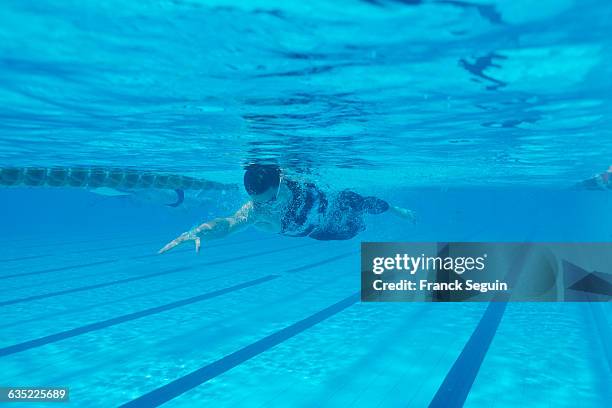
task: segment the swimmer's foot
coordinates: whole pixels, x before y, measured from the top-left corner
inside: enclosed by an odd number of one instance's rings
[[[416,215],[414,211],[407,209],[395,206],[390,207],[393,213],[399,217],[410,221],[411,222],[416,225]]]

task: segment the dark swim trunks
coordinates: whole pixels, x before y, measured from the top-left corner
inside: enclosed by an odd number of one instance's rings
[[[289,236],[307,236],[319,240],[349,240],[365,229],[364,214],[381,214],[389,209],[388,203],[375,197],[364,197],[354,192],[346,190],[330,195],[324,193],[312,183],[299,184],[289,180],[285,182],[292,193],[292,200],[286,208],[281,220],[281,234]]]

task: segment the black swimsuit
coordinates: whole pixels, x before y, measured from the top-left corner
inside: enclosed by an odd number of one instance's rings
[[[364,197],[351,191],[344,190],[329,197],[313,184],[309,183],[300,184],[294,181],[286,180],[286,184],[292,194],[292,198],[284,210],[281,220],[281,234],[294,237],[308,236],[318,240],[343,240],[350,239],[365,229],[364,214],[380,214],[388,210],[389,206],[386,202],[375,197]]]
[[[319,220],[326,210],[329,205],[324,193],[311,183],[301,184],[287,179],[286,184],[292,194],[291,200],[285,210],[281,220],[281,233],[285,235],[298,237],[309,235],[317,226]]]

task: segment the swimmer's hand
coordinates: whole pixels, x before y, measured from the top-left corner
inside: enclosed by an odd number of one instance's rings
[[[206,231],[211,230],[211,226],[204,224],[200,226],[182,234],[178,237],[167,244],[162,248],[158,251],[158,255],[164,253],[185,242],[190,241],[194,241],[196,253],[200,253],[199,252],[201,245],[201,238],[199,235]]]

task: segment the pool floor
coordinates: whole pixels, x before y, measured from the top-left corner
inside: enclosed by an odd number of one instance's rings
[[[363,407],[428,406],[513,407],[518,405],[544,407],[599,407],[612,400],[612,381],[608,339],[612,323],[609,304],[546,304],[518,303],[496,308],[483,304],[364,304],[359,302],[359,240],[328,242],[286,238],[250,232],[206,245],[198,256],[186,246],[160,257],[154,252],[171,237],[167,231],[132,232],[71,237],[15,238],[1,237],[0,360],[3,386],[69,386],[71,405],[88,407],[129,406],[232,406],[261,407],[314,406]]]

